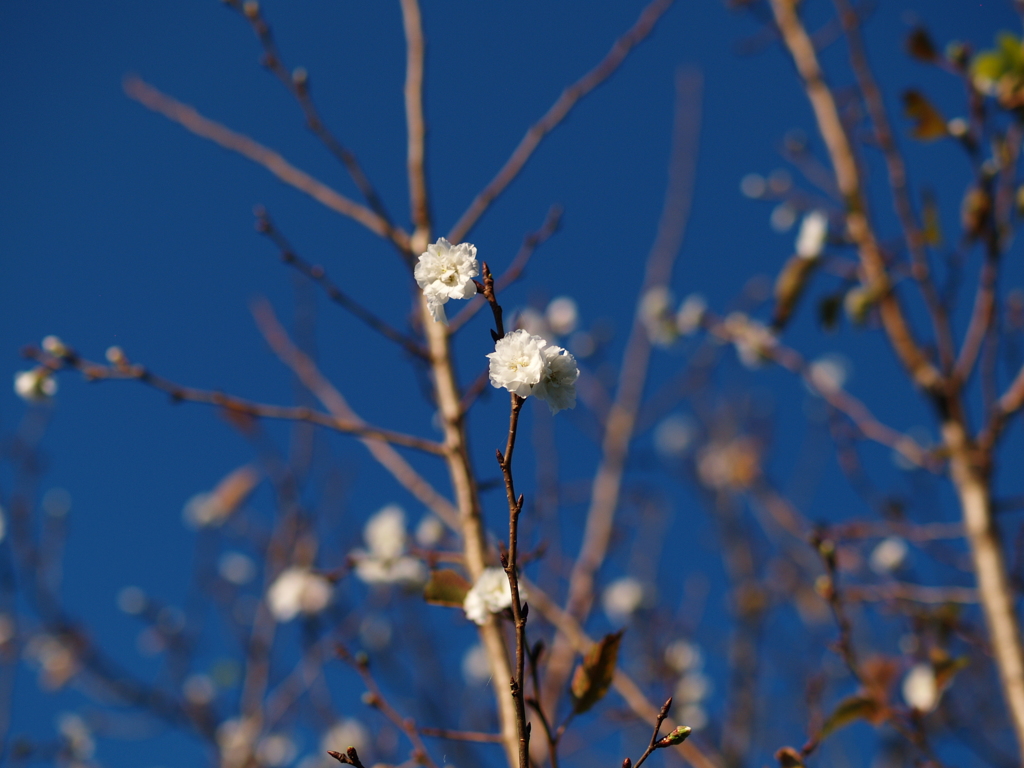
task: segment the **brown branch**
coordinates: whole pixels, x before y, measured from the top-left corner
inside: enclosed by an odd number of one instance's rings
[[[1021,367],[1013,381],[996,403],[988,423],[979,436],[978,441],[978,449],[986,453],[992,450],[1006,426],[1008,420],[1024,406],[1024,366]]]
[[[438,768],[426,749],[413,717],[403,717],[385,698],[369,669],[369,662],[365,655],[354,656],[338,643],[336,649],[338,656],[355,669],[361,678],[368,692],[365,703],[381,712],[396,727],[404,733],[413,747],[412,763],[434,768]]]
[[[538,122],[531,126],[512,154],[489,184],[480,192],[450,231],[447,239],[455,244],[461,242],[484,214],[492,202],[500,195],[522,170],[545,136],[557,127],[579,101],[612,75],[622,63],[633,48],[650,33],[660,17],[668,10],[674,0],[654,0],[646,7],[633,27],[617,40],[610,51],[598,65],[580,79],[566,89]]]
[[[418,0],[401,0],[401,6],[407,54],[404,96],[408,136],[407,159],[411,214],[417,233],[423,236],[430,231],[431,224],[425,172],[425,137],[426,131],[424,119],[423,94],[424,60],[425,48],[420,9]],[[460,238],[451,241],[456,244],[462,242]]]
[[[66,366],[79,371],[90,381],[120,380],[134,380],[166,393],[175,401],[205,404],[220,407],[232,414],[262,418],[310,423],[329,428],[342,433],[416,449],[436,455],[444,455],[444,447],[436,442],[406,434],[371,426],[357,419],[320,412],[307,407],[283,406],[261,403],[216,391],[186,387],[154,374],[143,365],[129,364],[105,366],[74,355],[57,358],[33,348],[26,348],[22,353],[27,357],[56,370]]]
[[[372,329],[388,339],[398,344],[410,354],[421,359],[428,359],[428,353],[419,342],[390,326],[345,293],[330,280],[323,267],[308,263],[296,253],[282,233],[274,225],[265,209],[260,205],[255,210],[258,231],[266,236],[279,248],[281,261],[291,266],[321,287],[330,299],[350,312]]]
[[[932,587],[900,582],[894,582],[877,585],[849,585],[844,588],[844,598],[849,601],[902,601],[931,604],[959,603],[964,604],[978,604],[978,591],[970,588],[952,587]]]
[[[848,42],[851,64],[874,128],[874,136],[885,160],[894,205],[912,261],[912,274],[919,285],[930,316],[943,369],[948,373],[953,366],[955,347],[947,313],[931,276],[925,245],[926,241],[914,213],[908,189],[905,163],[897,144],[889,121],[883,97],[872,72],[860,31],[861,17],[847,0],[834,0]]]
[[[561,636],[567,637],[576,653],[585,654],[593,648],[594,642],[583,630],[580,624],[535,584],[521,577],[530,594],[531,606],[540,612],[557,629]],[[645,722],[653,721],[658,716],[659,708],[649,701],[637,683],[620,668],[616,668],[612,684],[636,717]],[[723,761],[710,748],[699,745],[691,740],[678,745],[677,750],[680,756],[697,768],[721,768]],[[666,723],[672,729],[678,724],[667,718]]]
[[[676,77],[676,98],[668,186],[657,234],[647,259],[635,317],[626,345],[615,398],[604,426],[601,461],[594,478],[581,546],[571,573],[565,612],[582,623],[588,615],[593,603],[595,576],[606,556],[611,538],[614,517],[619,501],[626,461],[646,381],[651,346],[639,309],[648,291],[667,285],[682,242],[691,203],[699,132],[701,79],[696,73],[679,70]],[[574,650],[568,639],[558,632],[555,638],[548,663],[544,691],[540,699],[547,711],[554,712],[572,665]]]
[[[249,23],[261,44],[264,53],[261,63],[278,78],[296,100],[302,110],[307,126],[344,167],[370,207],[386,224],[389,229],[393,229],[392,221],[382,200],[367,177],[354,153],[342,144],[324,123],[310,95],[308,74],[301,68],[290,72],[284,64],[269,25],[263,16],[261,7],[257,3],[245,4],[239,0],[226,0],[227,4],[241,14]],[[386,238],[393,239],[390,231]]]
[[[494,282],[496,291],[502,291],[518,279],[536,249],[556,232],[561,221],[562,211],[561,206],[551,206],[540,229],[526,235],[520,249],[507,268]],[[483,306],[485,299],[481,294],[477,294],[468,303],[449,323],[449,333],[453,334],[470,320]]]
[[[501,734],[494,734],[479,732],[459,731],[439,728],[425,727],[419,727],[420,735],[458,741],[501,744],[503,741]]]
[[[796,0],[770,0],[775,20],[784,42],[792,57],[802,80],[831,160],[840,193],[846,206],[846,222],[848,235],[857,247],[865,285],[879,298],[879,315],[891,345],[914,382],[929,393],[938,390],[943,379],[940,373],[920,349],[892,287],[878,242],[868,220],[856,159],[832,93],[824,78],[814,46],[796,12]]]
[[[330,209],[359,223],[376,234],[393,242],[402,251],[409,251],[409,236],[400,229],[394,229],[374,211],[353,201],[292,165],[278,153],[241,134],[203,116],[192,107],[177,101],[136,77],[132,76],[125,79],[123,86],[127,95],[151,110],[161,114],[195,134],[243,156],[265,168],[285,183],[303,192]]]
[[[526,632],[527,614],[521,601],[518,568],[518,525],[523,506],[523,497],[515,494],[512,464],[518,428],[518,419],[525,399],[510,392],[510,420],[505,452],[497,451],[497,458],[503,477],[509,510],[509,540],[507,552],[502,554],[502,563],[511,589],[511,604],[516,643],[516,664],[515,675],[511,680],[511,691],[515,704],[520,768],[530,768],[529,744],[530,740],[530,726],[526,719],[525,696],[525,680]],[[500,311],[493,293],[493,281],[485,267],[485,278],[488,288],[487,295],[493,307],[497,307],[495,314],[500,333],[501,328]]]
[[[338,390],[327,381],[311,359],[295,347],[274,315],[272,308],[265,301],[254,305],[253,311],[257,324],[268,343],[276,354],[320,401],[329,412],[336,417],[360,423],[362,422]],[[443,497],[420,475],[387,443],[376,437],[365,437],[360,439],[375,459],[405,488],[432,511],[453,530],[459,531],[458,514],[449,501]]]

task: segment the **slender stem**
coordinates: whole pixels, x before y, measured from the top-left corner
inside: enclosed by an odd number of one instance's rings
[[[426,184],[425,163],[425,126],[423,100],[423,88],[425,45],[420,10],[418,0],[400,0],[407,47],[407,61],[404,94],[408,137],[407,152],[407,162],[412,218],[417,231],[422,234],[430,230],[430,215]]]
[[[668,10],[674,0],[653,0],[641,14],[634,26],[618,39],[603,60],[593,69],[565,90],[538,122],[531,126],[510,157],[492,180],[477,196],[449,232],[447,239],[454,243],[461,242],[484,214],[492,203],[520,173],[545,136],[557,127],[579,101],[612,75],[622,63],[633,48],[649,35],[660,17]]]
[[[391,241],[402,251],[409,250],[409,235],[400,229],[394,228],[370,208],[357,203],[292,165],[278,153],[241,134],[205,117],[192,107],[177,101],[136,77],[128,77],[123,86],[126,94],[151,110],[161,114],[199,136],[208,139],[261,165],[284,182],[305,193],[328,208],[359,223],[381,237]]]

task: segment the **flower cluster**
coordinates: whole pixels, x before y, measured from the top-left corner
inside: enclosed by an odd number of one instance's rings
[[[464,598],[463,608],[468,619],[479,625],[485,625],[490,614],[497,613],[511,606],[512,601],[511,588],[506,574],[502,568],[486,568]],[[519,592],[521,601],[527,600],[527,594],[524,588],[520,583]]]
[[[422,562],[406,554],[407,546],[407,535],[404,511],[398,505],[388,505],[372,516],[364,526],[364,537],[368,550],[357,550],[352,554],[356,560],[355,575],[367,584],[378,585],[394,584],[413,585],[423,584],[427,577],[426,568]]]
[[[460,299],[472,298],[477,292],[476,284],[472,280],[479,272],[475,246],[467,243],[453,245],[443,238],[439,238],[435,244],[428,246],[427,251],[421,254],[414,270],[414,277],[427,300],[428,306],[436,322],[448,323],[443,305],[451,298]]]
[[[576,399],[575,385],[579,372],[574,356],[559,346],[550,345],[542,338],[521,329],[508,334],[497,341],[494,352],[487,355],[490,360],[489,369],[490,383],[496,388],[504,388],[521,397],[535,396],[547,402],[552,413],[575,407]]]

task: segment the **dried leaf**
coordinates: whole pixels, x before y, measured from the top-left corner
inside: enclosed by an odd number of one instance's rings
[[[916,123],[911,131],[912,136],[923,141],[927,141],[942,138],[948,135],[947,124],[940,112],[919,91],[909,90],[903,94],[904,109],[906,116]]]
[[[586,712],[605,696],[611,684],[616,666],[619,647],[623,630],[606,636],[592,647],[574,673],[571,685],[571,689],[574,700],[574,711],[578,714]]]
[[[806,768],[798,752],[794,749],[790,747],[784,747],[775,752],[775,757],[782,768]]]
[[[819,322],[824,329],[828,331],[834,330],[838,323],[843,305],[843,293],[827,295],[818,302],[818,318]]]
[[[917,27],[911,31],[907,39],[906,45],[908,53],[913,57],[919,60],[927,62],[935,62],[938,58],[938,52],[933,43],[926,29],[922,27]]]
[[[459,573],[450,569],[443,569],[432,572],[431,577],[424,589],[424,597],[428,603],[453,607],[462,607],[466,596],[472,585]]]
[[[926,243],[930,246],[935,247],[941,245],[942,241],[942,235],[937,203],[934,194],[926,190],[922,195],[922,211],[923,233]]]
[[[830,734],[858,720],[863,719],[874,722],[879,716],[881,709],[880,705],[875,699],[861,695],[854,695],[841,701],[822,725],[818,739],[823,739]]]

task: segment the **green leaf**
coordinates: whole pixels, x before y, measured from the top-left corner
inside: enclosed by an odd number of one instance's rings
[[[441,569],[433,572],[424,590],[424,597],[428,603],[453,607],[462,607],[466,595],[471,588],[471,584],[459,573],[450,569]]]
[[[616,666],[619,647],[623,630],[606,636],[592,647],[574,673],[571,685],[575,713],[580,714],[586,712],[605,696],[611,684]]]
[[[875,699],[861,695],[855,695],[842,700],[823,724],[818,738],[823,739],[830,734],[860,719],[872,721],[876,719],[880,712],[880,705]]]
[[[915,124],[910,133],[916,138],[923,141],[933,140],[945,137],[948,133],[946,121],[936,108],[920,92],[913,90],[908,90],[903,95],[904,112]]]

